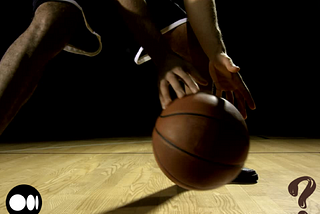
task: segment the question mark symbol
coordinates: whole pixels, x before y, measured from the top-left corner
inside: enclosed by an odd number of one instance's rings
[[[291,195],[295,197],[298,195],[298,184],[303,181],[308,181],[308,183],[306,187],[300,196],[298,200],[298,204],[301,208],[306,209],[307,207],[306,203],[306,199],[315,191],[316,187],[316,183],[313,178],[312,178],[308,176],[302,176],[304,177],[300,177],[291,182],[288,187],[288,190]],[[301,211],[297,214],[308,214],[308,213],[304,211]]]

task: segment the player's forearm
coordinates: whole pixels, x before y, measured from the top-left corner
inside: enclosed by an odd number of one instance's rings
[[[208,59],[213,59],[217,53],[221,53],[221,52],[225,51],[224,42],[223,44],[221,33],[218,25],[215,1],[213,0],[184,0],[186,11],[187,11],[188,19],[197,37],[201,46],[206,54],[210,58]]]
[[[130,29],[133,33],[135,37],[138,41],[144,48],[149,55],[156,64],[160,63],[164,60],[166,56],[169,51],[169,49],[164,41],[162,41],[162,37],[161,33],[155,26],[150,17],[147,7],[146,3],[142,0],[117,0],[120,4],[120,11]]]

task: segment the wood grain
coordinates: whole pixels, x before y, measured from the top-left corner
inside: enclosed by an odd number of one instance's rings
[[[186,191],[173,184],[161,171],[154,160],[150,138],[97,139],[80,141],[16,143],[0,144],[0,213],[6,213],[5,201],[7,193],[15,186],[21,184],[28,184],[34,186],[42,194],[43,204],[41,214],[49,213],[82,214],[136,213],[141,214],[147,213],[164,214],[170,213],[185,214],[190,213],[263,214],[281,214],[298,213],[301,209],[297,204],[298,197],[291,196],[288,191],[288,185],[295,179],[302,176],[311,176],[316,182],[320,182],[320,139],[288,138],[273,138],[267,139],[252,135],[250,151],[246,166],[255,169],[259,175],[259,183],[251,185],[240,185],[230,184],[214,190],[206,191]],[[309,214],[320,213],[320,191],[318,187],[313,194],[307,199],[307,209],[305,209]],[[302,182],[299,186],[299,196],[306,186],[307,182]]]

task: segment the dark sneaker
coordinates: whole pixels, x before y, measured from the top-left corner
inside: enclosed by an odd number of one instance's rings
[[[258,175],[255,170],[247,168],[242,168],[241,172],[240,173],[230,184],[252,184],[257,183],[258,177]]]

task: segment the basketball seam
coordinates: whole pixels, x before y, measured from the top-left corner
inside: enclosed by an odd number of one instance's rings
[[[182,182],[179,180],[168,171],[165,167],[160,160],[159,156],[155,153],[154,152],[155,157],[161,164],[162,169],[166,171],[164,172],[171,176],[171,177],[170,179],[167,175],[167,177],[175,183],[175,182],[179,182],[180,183],[186,187],[190,189],[193,189],[193,187],[189,185],[184,183],[185,182]],[[177,185],[179,186],[178,183]],[[174,180],[176,181],[173,181]]]
[[[211,116],[203,115],[204,114],[192,113],[175,113],[171,114],[165,115],[160,115],[160,118],[164,118],[172,116],[186,115],[190,115],[203,117],[211,119],[219,119],[219,118]]]
[[[191,153],[187,151],[180,148],[171,142],[167,139],[159,132],[157,128],[155,128],[155,130],[157,133],[165,142],[179,150],[197,159],[202,160],[206,162],[212,163],[223,166],[233,167],[237,167],[242,166],[242,164],[236,165],[229,164],[225,164],[217,162],[214,162],[198,156]]]
[[[229,119],[226,119],[225,121],[221,118],[217,117],[204,115],[199,113],[193,113],[186,112],[182,113],[174,113],[165,115],[161,115],[158,117],[163,118],[174,116],[189,115],[193,116],[197,116],[206,118],[216,120],[220,120],[222,122],[227,124],[231,122]]]

